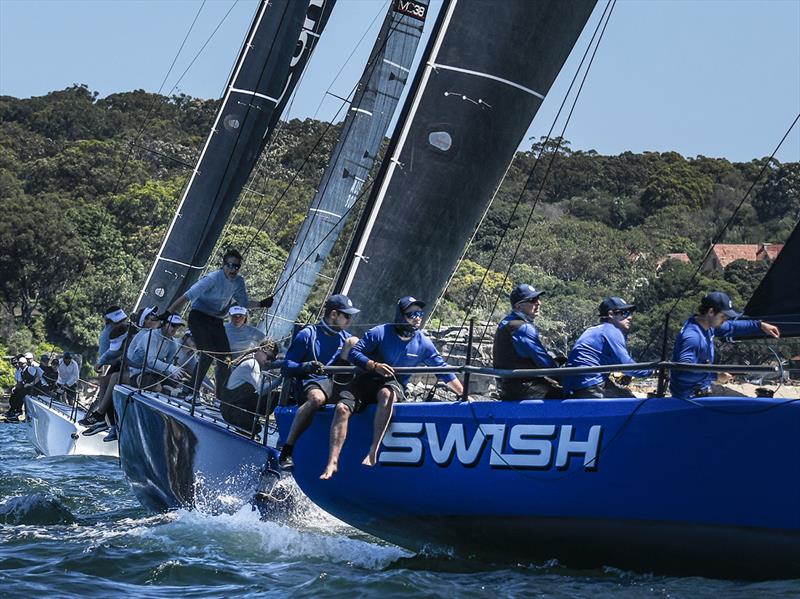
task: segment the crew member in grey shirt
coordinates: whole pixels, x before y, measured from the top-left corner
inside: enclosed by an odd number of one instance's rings
[[[277,346],[273,341],[267,340],[261,344],[255,352],[243,358],[233,370],[223,390],[218,387],[220,398],[220,411],[224,419],[228,422],[247,432],[259,432],[261,427],[254,422],[258,417],[265,415],[267,404],[263,382],[263,372],[275,358],[277,351]]]
[[[243,306],[236,305],[229,308],[230,323],[225,324],[225,329],[229,344],[230,350],[234,359],[241,356],[247,351],[256,347],[264,341],[267,337],[257,328],[247,324],[248,316],[248,310]]]
[[[228,249],[223,256],[221,268],[200,279],[183,295],[176,299],[168,309],[168,313],[178,312],[187,302],[191,302],[191,310],[188,317],[188,322],[198,348],[201,352],[192,388],[197,391],[212,361],[215,361],[216,389],[224,389],[229,373],[225,363],[231,351],[225,331],[223,319],[230,306],[235,304],[249,308],[267,308],[272,305],[272,297],[251,302],[248,297],[245,281],[239,274],[242,263],[242,255],[235,249]]]

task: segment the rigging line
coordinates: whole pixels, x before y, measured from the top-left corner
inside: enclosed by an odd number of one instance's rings
[[[189,27],[156,94],[160,94],[176,63],[182,52],[184,47],[190,36],[205,5],[206,0],[203,1]],[[154,98],[147,112],[141,121],[135,137],[132,144],[136,144],[144,133],[155,111],[163,102]],[[119,169],[112,193],[114,195],[118,194],[122,180],[132,155],[131,147],[129,144],[129,149],[125,156],[122,164]],[[72,308],[77,290],[77,285],[73,291],[68,301],[69,310]],[[136,259],[136,255],[144,247],[145,239],[142,239],[136,249],[131,255]],[[77,281],[82,276],[86,269],[85,265],[79,274]],[[108,221],[114,220],[112,215],[108,212]],[[227,13],[223,20],[227,17]]]
[[[276,198],[266,216],[252,237],[242,255],[247,253],[254,242],[257,236],[263,229],[269,221],[277,207],[294,184],[305,167],[331,129],[335,126],[334,122],[329,122],[320,136],[293,175],[291,179],[283,190]],[[374,69],[377,62],[377,56],[382,52],[392,33],[397,30],[397,26],[389,29],[389,31],[382,45],[366,68]],[[347,105],[347,103],[342,103],[334,117],[334,121]],[[357,89],[360,82],[360,79],[351,90],[349,95],[353,95]],[[256,211],[259,209],[262,202],[256,206]],[[316,216],[316,212],[312,218],[312,223]],[[326,185],[330,182],[327,180]]]
[[[207,0],[203,0],[183,39],[175,56],[155,95],[160,95],[187,42],[202,11]],[[164,99],[153,98],[148,111],[143,118],[131,144],[136,145],[144,134],[157,108],[164,103]],[[129,152],[120,168],[120,172],[113,192],[114,194],[118,193],[119,186],[128,164],[131,153]]]
[[[568,113],[557,142],[556,147],[552,153],[535,198],[533,202],[525,224],[507,268],[500,289],[505,286],[525,238],[536,208],[543,192],[547,178],[558,155],[559,150],[572,116],[593,63],[616,4],[616,0],[611,0],[608,14],[597,39],[595,46],[585,70],[571,107]],[[478,343],[478,349],[481,346],[489,326],[488,320]],[[501,296],[498,292],[493,305],[490,314],[494,313]]]
[[[168,93],[169,96],[177,89],[179,84],[227,19],[240,0],[235,0],[198,51],[192,59],[190,63],[175,82]],[[148,240],[142,237],[133,255],[138,254],[144,247]],[[163,87],[179,55],[176,55],[172,65],[163,82],[159,90],[159,94]],[[138,142],[146,127],[147,123],[144,123],[133,142]],[[237,61],[235,61],[226,80],[226,87],[236,67]],[[191,27],[193,28],[198,18],[206,0],[203,0],[203,3],[197,13]],[[154,102],[153,107],[147,118],[149,118],[153,111],[159,106],[163,104],[163,102]],[[181,45],[180,52],[188,39],[191,29],[190,29]],[[190,176],[189,174],[184,181],[182,188],[185,187]],[[243,42],[247,44],[247,36]],[[158,250],[155,256],[158,257]]]
[[[608,11],[611,6],[611,0],[606,5],[567,90],[545,138],[524,185],[517,198],[511,213],[506,223],[477,289],[468,307],[464,318],[459,328],[457,337],[460,336],[483,289],[491,269],[505,240],[514,218],[521,205],[524,195],[533,179],[534,174],[555,128],[572,90],[580,74],[581,70]],[[454,345],[449,351],[446,360],[452,355]],[[481,340],[486,332],[486,327],[481,335]],[[494,308],[487,319],[491,319]],[[487,208],[484,218],[489,213]],[[478,233],[476,228],[473,238]]]
[[[257,235],[263,228],[269,220],[287,191],[292,186],[299,175],[300,174],[322,140],[328,133],[330,129],[334,126],[334,122],[339,116],[343,107],[351,101],[343,99],[343,103],[338,109],[332,120],[324,130],[318,140],[295,172],[287,186],[281,194],[276,198],[273,205],[267,213],[267,215],[261,225],[248,243],[245,253],[250,247],[254,241]],[[280,121],[275,133],[270,140],[265,152],[269,151],[275,141],[278,134],[285,125],[285,121]],[[341,68],[325,93],[327,94],[332,86],[336,82],[347,63],[355,52],[358,46],[355,47]],[[252,212],[259,212],[266,198],[262,197]],[[372,22],[362,36],[362,41],[369,31],[380,13],[377,13]],[[354,95],[360,81],[351,89],[349,95]],[[315,44],[312,50],[312,56],[318,45]],[[298,85],[293,92],[292,97],[297,93]],[[384,43],[384,47],[390,36],[387,33],[387,37]],[[315,119],[319,108],[318,108],[313,117]],[[265,168],[265,182],[267,178]],[[305,74],[305,68],[301,76]],[[370,67],[369,62],[366,68]]]
[[[389,27],[383,40],[380,45],[371,53],[369,62],[365,67],[365,71],[367,82],[372,78],[389,41],[402,23],[398,21],[396,25]],[[310,209],[318,208],[321,204],[328,187],[331,183],[332,177],[328,176],[325,180],[324,187],[316,192],[311,202]],[[309,225],[306,227],[301,240],[296,238],[293,247],[299,243],[301,248],[311,232],[311,227],[319,214],[315,211],[309,220]],[[329,164],[334,163],[338,160],[344,148],[338,144],[335,149],[336,153],[329,161]],[[359,86],[364,77],[363,73],[351,91],[349,95],[355,97]],[[366,98],[367,94],[363,92],[356,107],[351,104],[351,108],[359,109]],[[299,256],[297,256],[289,271],[294,275],[299,269],[299,267],[295,268]],[[350,102],[348,101],[342,104],[337,112],[337,116]],[[332,230],[336,228],[343,219],[338,219]],[[316,247],[321,247],[318,243]],[[282,288],[286,287],[285,283]],[[316,207],[314,202],[316,199]],[[327,239],[327,234],[324,239]]]
[[[314,113],[312,118],[316,119],[324,101],[326,94],[329,94],[331,89],[341,75],[343,71],[356,52],[367,35],[374,25],[379,16],[385,12],[389,2],[385,2],[379,9],[366,29],[338,71],[322,96],[320,101]]]
[[[233,163],[233,156],[231,153],[228,158],[224,168],[223,175],[213,195],[213,198],[208,207],[203,230],[207,230],[210,221],[221,203],[220,190],[227,174]],[[254,88],[259,89],[266,75],[267,68],[266,67],[278,41],[275,37],[270,44],[267,56]],[[246,110],[236,136],[236,143],[238,144],[240,138],[245,129],[245,125],[254,109],[252,104],[248,104],[247,110]],[[287,4],[279,20],[279,28],[287,18],[287,14],[289,10],[289,4]],[[194,251],[190,263],[195,264],[200,247],[198,244]],[[242,65],[245,58],[240,56]],[[232,87],[235,81],[230,81]],[[255,36],[255,29],[251,33]],[[238,61],[236,65],[241,65]]]
[[[698,265],[689,281],[672,304],[670,308],[664,316],[664,318],[672,314],[680,300],[684,299],[685,295],[696,280],[703,265],[713,250],[717,243],[721,241],[724,235],[758,182],[760,181],[784,142],[788,137],[800,118],[800,113],[798,113],[775,148],[772,153],[764,162],[761,169],[741,199],[733,212],[721,228],[715,235],[708,249],[703,256],[702,260],[698,261]],[[657,331],[651,337],[646,348],[645,353],[649,352],[655,340],[661,333]]]

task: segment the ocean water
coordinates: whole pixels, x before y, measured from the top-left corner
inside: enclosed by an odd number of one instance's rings
[[[414,554],[348,527],[301,498],[295,511],[280,522],[263,522],[248,507],[230,515],[209,515],[200,510],[151,515],[137,503],[115,459],[80,457],[39,458],[26,437],[24,425],[0,424],[0,597],[223,597],[508,597],[623,597],[717,598],[800,597],[800,581],[742,582],[635,574],[610,568],[592,571],[571,571],[556,563],[498,565]]]

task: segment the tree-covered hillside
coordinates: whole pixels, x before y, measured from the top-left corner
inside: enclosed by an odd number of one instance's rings
[[[468,314],[480,319],[493,319],[507,310],[507,292],[515,282],[529,282],[548,291],[539,325],[551,345],[566,351],[582,329],[596,319],[596,307],[604,296],[614,294],[633,299],[640,307],[631,341],[635,355],[651,357],[657,349],[653,343],[666,311],[677,301],[672,322],[673,332],[708,288],[725,290],[742,307],[767,267],[765,263],[736,263],[721,273],[693,273],[712,241],[753,186],[724,235],[725,243],[782,242],[800,217],[800,164],[771,162],[758,180],[765,158],[741,164],[707,157],[686,158],[672,152],[602,156],[594,152],[572,151],[565,140],[548,140],[517,156],[431,323],[460,323]],[[137,90],[101,98],[82,85],[34,98],[0,97],[0,301],[0,352],[53,345],[90,355],[94,350],[103,307],[117,302],[129,309],[157,250],[214,117],[217,103],[183,96],[163,97]],[[282,122],[233,217],[223,242],[249,248],[244,273],[257,296],[271,290],[338,134],[338,128],[322,121]],[[687,253],[692,264],[671,261],[658,265],[668,253]],[[327,289],[321,284],[308,304],[312,313]],[[737,346],[730,357],[746,358],[755,350]],[[340,256],[346,241],[338,244],[333,257]],[[325,272],[332,275],[337,267],[331,262]]]

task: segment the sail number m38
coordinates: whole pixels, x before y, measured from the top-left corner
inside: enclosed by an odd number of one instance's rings
[[[517,468],[546,470],[554,467],[559,470],[567,470],[572,459],[582,458],[582,467],[590,472],[597,469],[602,430],[601,425],[591,425],[585,439],[577,439],[572,425],[536,424],[480,424],[469,439],[463,423],[451,423],[442,437],[436,424],[431,422],[393,422],[388,427],[378,462],[385,465],[408,466],[422,466],[427,454],[438,465],[448,467],[454,459],[466,466],[476,466],[488,446],[490,454],[489,465],[494,468]]]

